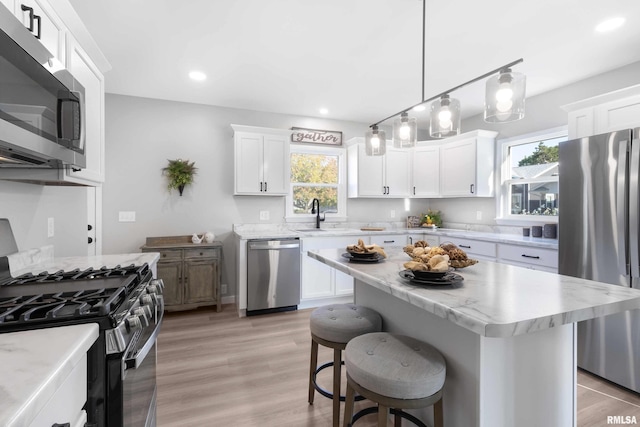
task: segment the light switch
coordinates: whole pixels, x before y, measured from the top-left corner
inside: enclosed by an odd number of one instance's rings
[[[120,211],[119,214],[119,222],[135,222],[136,220],[136,212],[134,211]]]

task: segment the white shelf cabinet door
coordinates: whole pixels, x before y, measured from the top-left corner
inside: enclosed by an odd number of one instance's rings
[[[289,142],[287,138],[282,136],[265,135],[263,149],[263,165],[265,188],[265,194],[270,195],[285,195],[289,192],[290,173]]]
[[[424,147],[417,147],[414,149],[412,163],[412,196],[417,197],[440,197],[440,146],[426,146]]]
[[[256,134],[236,134],[236,160],[236,172],[235,176],[236,186],[236,194],[261,194],[263,183],[263,136]]]
[[[385,166],[384,171],[387,190],[386,192],[388,197],[410,197],[411,177],[411,156],[413,152],[411,149],[389,149],[385,156]]]
[[[601,134],[619,130],[640,127],[640,96],[634,96],[610,102],[595,107],[596,126],[596,130],[595,134]]]
[[[32,32],[35,36],[40,35],[39,39],[42,44],[61,64],[65,64],[65,49],[64,36],[66,29],[59,17],[54,12],[50,5],[46,1],[40,0],[15,0],[14,9],[16,15],[27,29],[29,27],[32,15],[39,18],[34,20]],[[23,10],[23,6],[34,9],[33,11]]]
[[[357,191],[359,197],[384,197],[385,192],[384,188],[385,184],[384,173],[384,156],[367,156],[364,144],[358,144],[357,149]]]
[[[85,97],[84,101],[85,107],[84,115],[85,123],[85,146],[86,168],[79,170],[68,170],[68,175],[72,180],[77,182],[90,181],[101,184],[105,179],[104,114],[104,78],[100,72],[86,53],[70,35],[67,44],[67,67],[73,75],[85,89]]]
[[[474,195],[476,183],[476,138],[470,138],[468,139],[447,144],[444,144],[441,148],[441,192],[442,196],[451,197],[470,197]]]

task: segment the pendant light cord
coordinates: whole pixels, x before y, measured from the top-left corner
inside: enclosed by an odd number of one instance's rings
[[[421,99],[424,100],[425,96],[425,74],[426,64],[425,43],[426,35],[425,37],[426,29],[426,0],[423,0],[423,13],[422,36],[422,90]]]

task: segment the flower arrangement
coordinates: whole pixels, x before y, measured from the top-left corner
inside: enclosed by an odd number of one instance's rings
[[[442,216],[440,211],[436,211],[429,209],[426,214],[421,214],[421,224],[424,226],[429,226],[434,225],[438,227],[442,227]]]
[[[190,162],[187,160],[177,159],[175,160],[168,160],[168,166],[163,169],[163,173],[168,177],[168,189],[178,189],[181,197],[185,186],[186,185],[193,183],[197,168],[194,166],[196,162]]]

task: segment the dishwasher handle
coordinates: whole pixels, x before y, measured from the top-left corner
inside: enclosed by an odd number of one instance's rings
[[[300,242],[284,241],[261,241],[259,242],[250,242],[248,245],[250,250],[271,250],[292,249],[296,249],[300,247]]]

